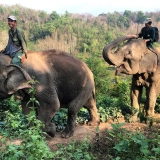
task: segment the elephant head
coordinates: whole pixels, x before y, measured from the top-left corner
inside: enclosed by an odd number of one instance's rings
[[[155,70],[157,66],[157,55],[153,52],[149,50],[146,46],[146,42],[142,39],[132,39],[135,37],[127,35],[129,36],[127,36],[121,37],[104,47],[103,52],[103,57],[108,63],[108,64],[117,66],[116,74],[122,73],[127,74],[133,75],[134,74],[140,74],[146,72],[150,73],[151,72],[155,72]],[[112,53],[112,50],[119,46],[119,48]],[[121,45],[122,41],[125,44]]]
[[[1,85],[0,83],[1,87],[0,89],[1,91],[0,98],[3,99],[8,97],[13,94],[17,91],[21,89],[26,89],[31,88],[31,84],[26,83],[29,81],[32,81],[32,79],[26,71],[20,67],[16,65],[9,65],[7,66],[3,66],[1,69],[0,77],[1,79]]]

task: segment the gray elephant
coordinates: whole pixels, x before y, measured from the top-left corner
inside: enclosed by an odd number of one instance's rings
[[[32,81],[33,75],[39,83],[35,84],[36,92],[35,97],[39,102],[41,106],[36,106],[37,110],[37,117],[45,124],[44,131],[48,133],[50,136],[54,137],[56,129],[54,123],[50,123],[55,114],[59,109],[61,107],[68,108],[68,118],[66,127],[62,133],[62,137],[68,137],[73,135],[74,130],[75,126],[75,122],[77,114],[81,107],[85,107],[89,112],[91,119],[88,125],[98,125],[100,121],[96,106],[95,95],[95,89],[94,78],[92,73],[85,63],[68,54],[63,51],[57,50],[47,50],[49,51],[35,52],[28,52],[28,58],[20,65],[22,66],[10,65],[11,59],[6,55],[0,53],[0,100],[4,99],[10,96],[15,93],[19,95],[22,99],[22,109],[23,113],[28,114],[30,110],[29,111],[29,106],[25,107],[30,98],[29,90],[32,84],[28,84],[27,81]]]
[[[146,89],[146,102],[145,106],[146,116],[150,116],[148,117],[154,116],[154,111],[156,100],[160,92],[160,60],[159,62],[160,56],[160,49],[156,48],[152,49],[148,49],[144,40],[142,39],[133,39],[134,37],[129,35],[127,36],[121,37],[104,47],[103,52],[103,57],[108,64],[117,66],[116,67],[116,75],[119,75],[121,73],[132,75],[131,96],[131,105],[137,109],[139,109],[141,100],[142,92],[142,88],[145,87]],[[118,48],[114,51],[114,53],[111,53],[116,47]],[[123,45],[119,45],[122,43],[123,41]],[[134,118],[136,118],[136,114]]]

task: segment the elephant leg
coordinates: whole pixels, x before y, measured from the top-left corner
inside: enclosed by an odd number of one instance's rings
[[[131,94],[131,106],[132,106],[139,111],[140,107],[141,98],[142,94],[142,91],[143,87],[141,86],[137,86],[135,82],[136,82],[134,76],[132,79]],[[138,112],[133,116],[133,120],[136,120],[137,118]]]
[[[146,104],[145,108],[146,112],[146,116],[150,117],[154,116],[154,110],[156,102],[157,96],[156,91],[156,87],[154,83],[152,86],[146,89]]]
[[[74,132],[76,118],[77,116],[77,114],[82,106],[83,106],[83,104],[78,102],[75,100],[74,100],[69,104],[68,111],[68,117],[67,124],[61,135],[63,138],[67,138],[72,136]]]
[[[68,117],[67,124],[65,128],[62,132],[61,136],[64,138],[67,138],[73,136],[74,131],[75,127],[75,123],[77,115],[77,114],[79,110],[77,110],[77,106],[75,107],[76,109],[74,109],[70,107],[68,110]]]
[[[94,95],[92,94],[84,106],[88,111],[90,115],[91,119],[88,123],[88,125],[96,125],[96,126],[100,124],[100,119],[98,113],[97,107],[96,106],[96,102],[94,98]]]
[[[40,104],[41,105],[37,107],[37,113],[38,119],[44,123],[45,127],[43,129],[44,133],[45,132],[52,137],[54,137],[56,132],[56,128],[55,124],[50,121],[53,119],[53,118],[55,114],[59,109],[60,108],[60,104],[58,98],[56,97],[51,97],[50,95],[50,100],[46,101],[46,99],[41,99]]]
[[[79,113],[80,108],[84,106],[87,101],[88,100],[91,93],[91,90],[88,88],[85,89],[85,87],[81,92],[76,98],[72,100],[68,106],[68,118],[66,127],[63,131],[61,136],[64,138],[66,138],[72,136],[74,132],[76,118],[77,116],[78,111]]]
[[[31,107],[29,103],[27,106],[27,104],[29,101],[29,96],[26,95],[21,102],[22,104],[22,113],[26,115],[30,113],[31,109],[30,107]]]

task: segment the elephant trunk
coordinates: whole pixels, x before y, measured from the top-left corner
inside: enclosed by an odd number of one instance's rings
[[[103,54],[103,57],[108,64],[113,65],[119,66],[122,62],[124,58],[124,53],[120,52],[116,52],[116,50],[113,55],[111,52],[111,50],[117,46],[124,41],[127,40],[134,38],[135,37],[133,37],[129,35],[127,36],[125,36],[120,38],[116,40],[104,47],[102,54]]]

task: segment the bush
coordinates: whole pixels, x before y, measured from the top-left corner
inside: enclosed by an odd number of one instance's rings
[[[14,108],[14,112],[12,113],[9,111],[13,109],[11,109],[5,112],[4,125],[0,131],[0,133],[2,136],[1,143],[2,141],[3,146],[0,150],[0,159],[3,160],[17,160],[21,159],[30,160],[44,159],[49,160],[53,158],[53,154],[50,150],[46,143],[44,135],[45,134],[41,131],[44,126],[41,121],[37,119],[36,114],[34,108],[34,103],[35,103],[39,104],[37,100],[34,98],[35,90],[34,85],[29,91],[32,96],[31,97],[29,102],[27,103],[32,103],[31,111],[30,114],[26,115],[26,116],[22,114],[22,111],[20,107],[15,105],[11,106]],[[21,143],[20,145],[10,144],[9,141],[14,138],[19,138],[21,139]],[[12,100],[13,102],[12,96],[10,100]]]
[[[81,141],[71,141],[69,144],[65,145],[58,145],[58,149],[55,153],[54,156],[54,160],[70,160],[68,159],[75,160],[96,160],[99,158],[95,156],[93,151],[92,153],[89,148],[90,143],[89,140],[83,140]]]
[[[117,123],[115,124],[111,124],[112,128],[112,129],[103,132],[101,137],[98,133],[94,141],[92,150],[95,151],[95,155],[97,152],[97,157],[98,155],[99,159],[116,160],[158,160],[160,156],[160,129],[153,134],[152,133],[148,136],[145,136],[143,132],[137,131],[133,132],[121,127],[125,124],[123,123]]]

